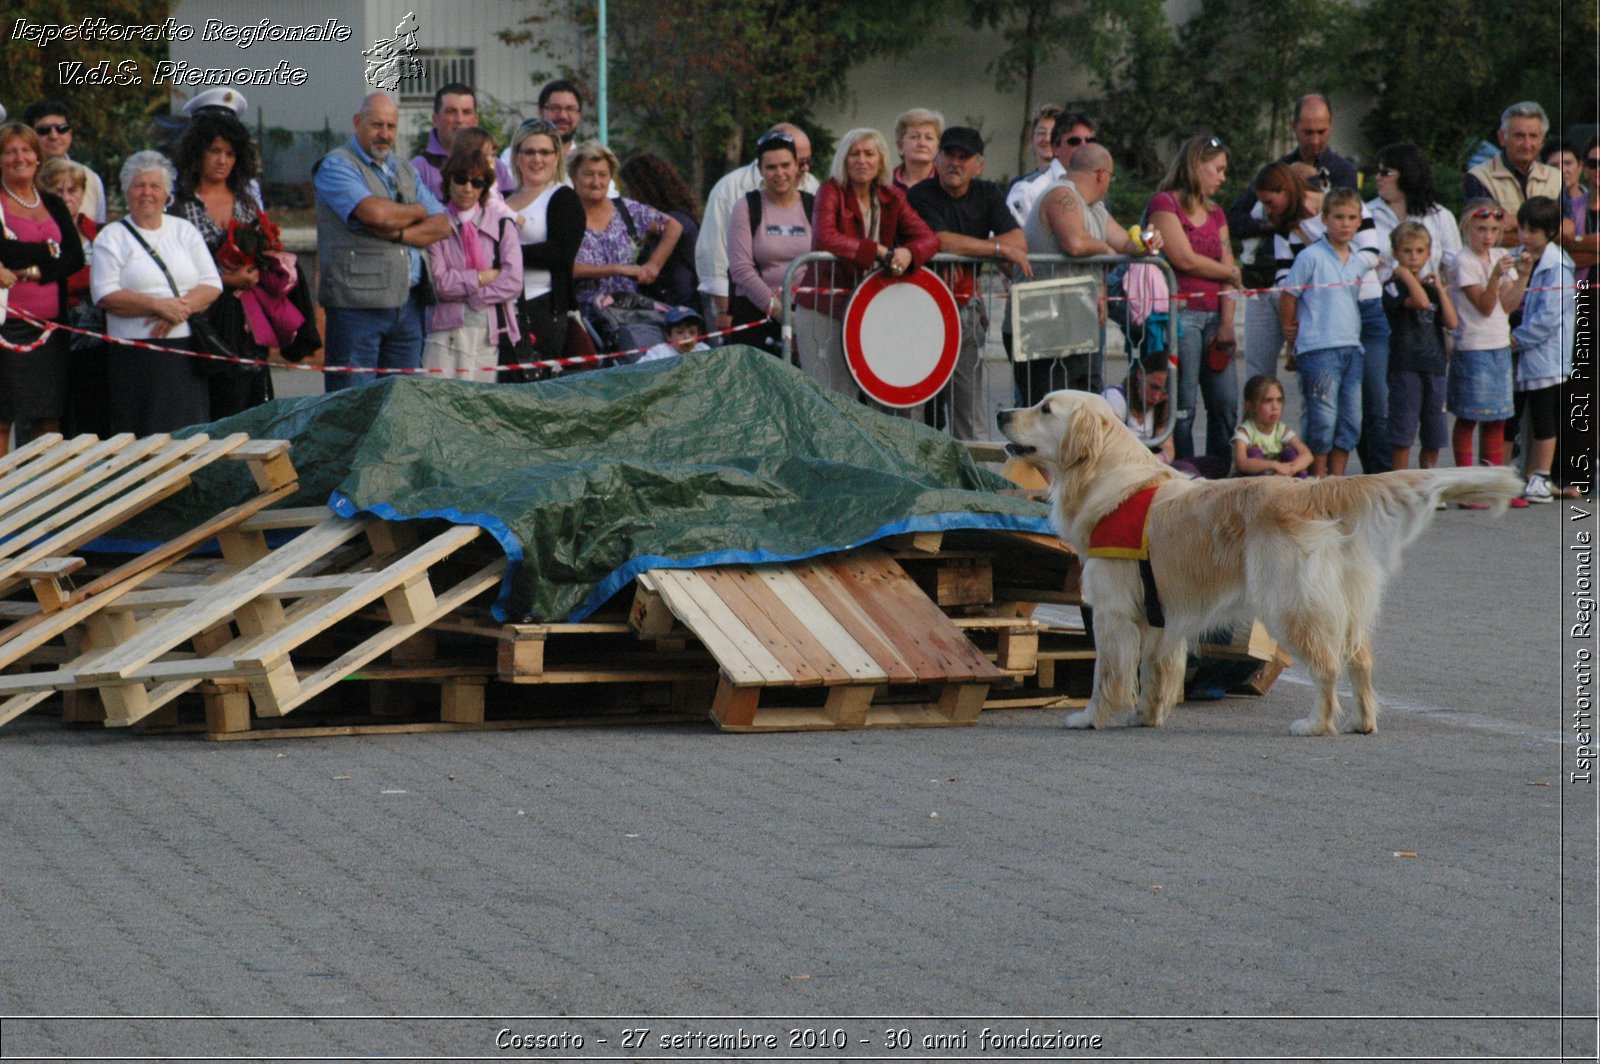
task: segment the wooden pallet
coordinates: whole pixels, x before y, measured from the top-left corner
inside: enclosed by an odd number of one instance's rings
[[[210,684],[218,705],[216,730],[248,729],[250,704],[258,716],[282,716],[498,585],[504,568],[504,557],[473,566],[464,578],[455,573],[436,591],[434,573],[481,534],[474,526],[452,526],[423,539],[410,524],[389,524],[367,515],[345,520],[322,510],[322,518],[274,550],[267,547],[264,533],[276,523],[270,520],[229,530],[221,536],[227,567],[204,582],[125,593],[91,619],[89,649],[56,670],[0,678],[0,715],[61,690],[94,690],[105,707],[105,724],[122,727],[137,722],[203,683]],[[375,633],[366,617],[352,627],[358,634],[335,657],[298,668],[297,652],[373,606],[382,614]],[[313,518],[302,510],[283,523],[299,528]]]
[[[634,615],[644,635],[669,612],[694,634],[718,662],[720,674],[711,709],[712,719],[725,731],[763,731],[972,724],[977,718],[990,685],[1003,677],[889,556],[877,550],[864,550],[780,565],[721,566],[695,570],[652,570],[640,577]],[[820,705],[787,705],[780,695],[809,690]],[[879,694],[915,693],[920,700],[904,704]]]
[[[0,668],[71,659],[86,642],[106,609],[182,561],[196,549],[299,490],[285,440],[252,441],[240,433],[215,441],[201,434],[179,442],[163,435],[135,439],[127,434],[110,438],[44,436],[0,460],[0,534],[13,537],[0,545],[0,595],[26,591],[29,597],[6,600],[0,615]],[[259,491],[257,495],[75,587],[86,561],[71,552],[188,486],[194,473],[218,460],[243,461],[249,468]],[[0,725],[49,697],[51,690],[23,693],[0,703]],[[68,697],[68,719],[77,717],[78,701]]]

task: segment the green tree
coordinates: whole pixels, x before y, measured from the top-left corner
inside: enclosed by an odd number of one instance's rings
[[[1420,145],[1439,166],[1456,167],[1462,165],[1481,139],[1493,140],[1500,114],[1509,103],[1537,99],[1549,112],[1555,132],[1596,121],[1595,49],[1600,11],[1591,0],[1488,7],[1462,0],[1374,0],[1362,16],[1364,46],[1356,51],[1357,75],[1377,89],[1377,100],[1362,126],[1373,147],[1405,141]]]
[[[1062,55],[1071,56],[1104,80],[1125,56],[1126,35],[1132,30],[1166,25],[1159,3],[1154,0],[967,0],[967,21],[972,28],[996,31],[1005,45],[1003,52],[989,65],[1002,92],[1022,91],[1016,161],[1019,173],[1033,169],[1031,149],[1032,116],[1038,104],[1037,77],[1041,68]]]
[[[1241,185],[1288,137],[1293,100],[1310,91],[1330,91],[1347,84],[1346,66],[1356,24],[1352,0],[1203,0],[1191,18],[1173,31],[1163,20],[1155,3],[1132,4],[1102,39],[1121,43],[1098,62],[1096,73],[1103,88],[1104,135],[1121,165],[1150,180],[1162,174],[1174,140],[1200,133],[1215,135],[1230,148],[1232,181]]]
[[[91,8],[73,0],[30,0],[23,11],[11,11],[0,23],[0,47],[4,47],[4,62],[0,64],[0,96],[15,120],[29,103],[43,99],[61,99],[71,105],[74,130],[72,156],[104,175],[114,175],[127,155],[148,146],[150,118],[167,110],[168,90],[150,83],[156,62],[168,56],[168,43],[164,41],[103,42],[55,41],[45,47],[12,37],[22,17],[36,25],[78,23],[88,14],[106,18],[112,24],[158,26],[172,13],[170,0],[100,0]],[[81,62],[86,70],[105,62],[109,71],[116,72],[124,61],[132,61],[140,83],[128,85],[62,85],[60,63]],[[116,194],[115,180],[107,180],[107,193]]]
[[[658,150],[682,171],[694,189],[704,192],[715,176],[744,160],[749,139],[774,121],[790,120],[808,128],[811,106],[842,94],[847,71],[861,61],[906,50],[925,38],[929,4],[915,0],[883,0],[867,5],[835,0],[608,0],[609,86],[616,138],[630,147]],[[501,35],[509,43],[524,43],[550,55],[559,28],[576,24],[583,42],[583,60],[560,65],[558,72],[585,86],[592,101],[597,14],[595,0],[564,0],[548,12],[534,15]],[[813,139],[814,156],[823,159],[825,146]],[[536,84],[550,73],[537,69],[530,75]]]

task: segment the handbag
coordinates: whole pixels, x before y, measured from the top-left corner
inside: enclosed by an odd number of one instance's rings
[[[187,320],[192,333],[203,351],[230,359],[239,359],[238,355],[216,330],[204,315],[194,315]],[[161,269],[175,297],[183,298],[170,271],[162,259],[140,234],[128,218],[124,217],[121,222]],[[222,372],[228,367],[224,364],[208,359],[193,360],[191,367],[197,376],[210,377]]]
[[[538,354],[524,324],[526,317],[519,312],[513,320],[512,307],[520,307],[523,298],[519,295],[513,302],[496,304],[495,311],[501,325],[496,342],[498,354],[497,363],[501,366],[520,366],[536,361]],[[498,373],[500,383],[524,383],[537,378],[537,370],[517,369]],[[504,237],[506,223],[511,219],[502,219],[501,240],[496,240],[493,267],[497,271],[502,270],[501,241]],[[513,340],[510,335],[510,327],[514,321],[518,328],[518,337]]]

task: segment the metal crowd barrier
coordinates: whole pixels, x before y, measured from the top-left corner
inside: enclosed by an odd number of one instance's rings
[[[1048,370],[1032,370],[1033,362],[1015,360],[1009,318],[1012,287],[1072,275],[1089,266],[1104,266],[1107,272],[1120,265],[1138,263],[1156,266],[1164,277],[1169,295],[1177,291],[1177,282],[1169,263],[1160,256],[1105,255],[1074,257],[1058,254],[1028,254],[1034,278],[1006,278],[1000,269],[1001,261],[990,257],[974,257],[940,253],[928,265],[948,281],[949,267],[966,265],[979,266],[977,298],[983,301],[989,325],[986,349],[1005,347],[1004,360],[1013,377],[1007,405],[1029,406],[1043,395],[1030,390],[1042,375],[1058,376],[1074,387],[1104,387],[1107,381],[1095,379],[1094,367],[1105,366],[1104,331],[1098,329],[1098,354],[1039,360],[1058,363]],[[810,287],[833,290],[843,299],[850,298],[846,289],[834,287],[831,266],[845,261],[825,252],[811,252],[793,259],[786,269],[780,294],[783,348],[794,365],[802,365],[796,328],[798,297]],[[1000,357],[981,358],[974,400],[984,405],[973,413],[973,422],[992,439],[996,427],[989,407],[993,388],[986,363],[1001,361]],[[1153,449],[1163,444],[1186,413],[1176,407],[1177,372],[1175,363],[1170,375],[1168,416],[1147,442]],[[928,423],[954,436],[954,379],[928,406],[940,406],[945,415],[926,415]],[[1165,350],[1174,361],[1179,346],[1176,302],[1171,302],[1164,323]],[[1095,278],[1095,299],[1103,303],[1107,295],[1103,277]],[[1129,353],[1130,363],[1140,357],[1142,344]],[[807,268],[815,264],[824,267],[813,272]],[[1083,357],[1085,364],[1068,363]]]

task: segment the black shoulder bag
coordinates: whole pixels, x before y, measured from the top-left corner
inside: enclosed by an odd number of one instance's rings
[[[231,359],[239,359],[238,355],[219,334],[205,315],[192,315],[187,321],[193,335],[198,340],[205,352]],[[124,217],[121,222],[160,268],[170,287],[174,296],[181,300],[182,296],[168,267],[128,218]],[[208,359],[196,359],[191,364],[191,368],[198,377],[211,377],[223,372],[228,368],[225,364]]]

